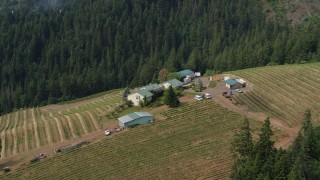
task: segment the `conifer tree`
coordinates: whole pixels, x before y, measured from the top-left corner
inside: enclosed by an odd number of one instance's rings
[[[273,160],[275,151],[274,142],[271,138],[273,134],[270,123],[269,117],[268,117],[263,124],[263,125],[260,131],[259,138],[256,144],[255,145],[254,150],[258,161],[257,163],[259,171],[264,174],[270,173],[268,174],[270,175],[272,171],[272,167],[274,163]]]
[[[171,85],[168,90],[165,94],[165,96],[164,103],[170,107],[178,107],[180,103],[180,102],[177,95]]]
[[[231,178],[234,179],[243,179],[247,177],[248,177],[248,170],[250,169],[247,169],[251,159],[253,147],[253,142],[251,132],[251,128],[250,128],[248,119],[246,118],[242,124],[240,128],[240,131],[235,135],[231,144],[231,148],[233,153],[233,156],[235,160],[232,169],[232,173]]]

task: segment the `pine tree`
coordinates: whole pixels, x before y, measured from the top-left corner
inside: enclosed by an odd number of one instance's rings
[[[248,119],[246,118],[242,124],[240,128],[240,131],[235,135],[231,144],[231,149],[233,153],[234,161],[234,163],[232,169],[232,173],[231,178],[234,179],[243,179],[247,177],[248,178],[249,171],[248,166],[250,163],[251,158],[250,157],[252,156],[253,144],[251,132]]]
[[[180,102],[177,95],[171,85],[168,90],[165,94],[164,103],[170,107],[178,107],[180,103]]]
[[[259,138],[254,148],[255,153],[258,159],[258,166],[260,170],[261,173],[265,174],[269,173],[269,175],[271,175],[272,169],[274,162],[274,155],[276,151],[276,149],[274,147],[274,142],[271,138],[273,134],[270,123],[269,116],[265,121],[260,131],[260,133]]]

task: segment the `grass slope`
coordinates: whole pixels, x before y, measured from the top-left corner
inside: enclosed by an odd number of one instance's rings
[[[249,81],[249,86],[252,85],[253,89],[249,92],[241,94],[237,99],[241,104],[245,104],[252,110],[261,112],[265,112],[269,116],[278,118],[289,125],[300,125],[304,111],[308,108],[312,110],[316,121],[318,121],[320,110],[320,75],[320,63],[310,63],[312,64],[294,65],[273,66],[249,69],[231,72],[231,73],[239,76]]]
[[[97,122],[108,119],[97,120],[101,113],[101,112],[105,113],[113,110],[113,107],[117,105],[121,100],[121,90],[118,89],[97,94],[84,98],[70,102],[68,102],[63,105],[57,105],[21,110],[0,117],[0,136],[2,140],[2,146],[1,157],[8,157],[33,149],[59,142],[69,139],[78,138],[85,134],[88,134],[92,132],[97,131],[101,122]]]
[[[0,176],[0,179],[72,179],[142,179],[190,179],[203,178],[223,179],[228,178],[231,166],[230,145],[230,140],[242,121],[243,117],[222,107],[211,101],[184,103],[180,108],[166,110],[156,115],[156,119],[154,123],[136,127],[127,131],[114,135],[96,143],[58,155],[38,163],[26,165],[21,167],[16,171]],[[251,124],[254,130],[260,127],[260,123],[252,121]]]

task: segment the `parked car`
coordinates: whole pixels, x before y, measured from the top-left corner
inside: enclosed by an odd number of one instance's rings
[[[235,91],[239,93],[243,93],[244,92],[240,89],[236,89]]]
[[[107,128],[104,132],[106,136],[110,135],[111,133]]]
[[[212,97],[209,93],[205,93],[204,96],[206,99],[211,99]]]
[[[203,100],[202,96],[198,95],[195,95],[194,99],[195,97],[195,99],[200,101]]]

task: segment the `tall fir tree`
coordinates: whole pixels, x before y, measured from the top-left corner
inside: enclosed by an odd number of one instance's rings
[[[167,92],[165,92],[164,103],[170,107],[178,107],[180,103],[180,102],[177,95],[174,90],[172,86],[169,86],[169,90],[168,88]]]

